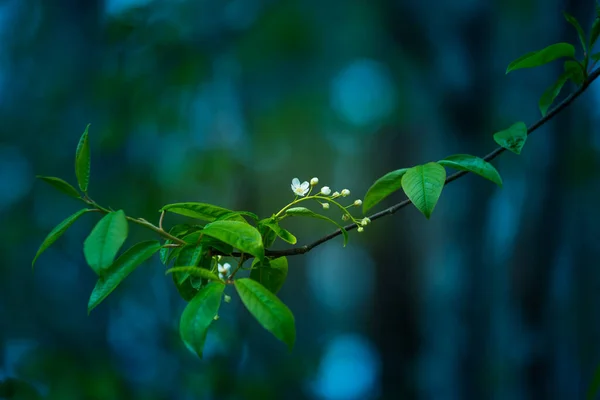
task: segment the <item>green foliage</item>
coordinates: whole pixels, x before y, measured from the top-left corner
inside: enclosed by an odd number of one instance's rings
[[[78,199],[81,197],[78,191],[71,185],[65,181],[59,178],[46,176],[42,176],[38,175],[37,178],[41,179],[63,193],[68,195],[71,197]]]
[[[438,161],[439,164],[445,167],[453,168],[458,170],[471,172],[481,176],[495,183],[502,188],[502,180],[499,173],[493,165],[486,161],[476,156],[465,154],[455,154]]]
[[[182,314],[179,328],[181,338],[189,350],[195,353],[201,358],[204,344],[207,334],[209,328],[218,313],[225,285],[219,282],[211,282],[199,291],[187,305]]]
[[[410,169],[406,168],[402,168],[388,173],[376,181],[368,190],[365,196],[363,204],[363,213],[365,213],[374,206],[388,196],[402,187],[402,176]]]
[[[36,261],[41,254],[48,248],[59,238],[63,235],[66,231],[79,217],[87,212],[92,211],[91,209],[82,209],[68,217],[56,226],[46,237],[40,246],[32,262],[32,268]]]
[[[245,253],[252,255],[260,259],[264,258],[264,249],[261,236],[257,229],[243,222],[226,220],[222,220],[207,224],[201,232],[204,235],[210,236],[234,247]]]
[[[86,127],[84,132],[81,137],[76,150],[75,165],[75,170],[78,183],[80,188],[82,192],[87,193],[90,175],[90,148],[88,136],[88,132],[90,124],[89,123]]]
[[[89,266],[99,275],[103,275],[104,271],[112,264],[119,250],[126,240],[128,233],[128,227],[126,217],[122,209],[115,212],[111,212],[106,215],[97,223],[84,243],[84,252],[85,258]]]
[[[250,276],[250,278],[260,283],[274,294],[276,294],[282,287],[287,277],[288,269],[287,257],[278,257],[280,258],[270,259],[266,258],[262,261],[256,258],[252,264],[252,270]]]
[[[600,15],[598,16],[597,16],[592,25],[592,27],[590,35],[589,47],[590,51],[591,51],[597,40],[600,35]]]
[[[344,239],[344,248],[347,244],[348,240],[348,234],[346,230],[339,224],[333,220],[325,216],[316,213],[304,207],[295,207],[286,210],[286,215],[291,216],[296,216],[307,217],[325,220],[333,224],[338,227],[341,231]]]
[[[166,205],[159,210],[161,211],[165,211],[209,222],[212,222],[223,217],[228,217],[228,219],[232,219],[244,222],[244,218],[239,215],[235,215],[235,212],[224,208],[205,203],[189,202],[177,203]]]
[[[193,266],[187,266],[182,267],[176,267],[168,269],[165,273],[166,274],[177,272],[186,274],[189,276],[194,276],[200,278],[217,281],[221,281],[221,279],[214,273],[207,269]]]
[[[295,321],[293,315],[287,306],[280,301],[273,293],[256,281],[248,278],[235,279],[235,286],[242,301],[248,310],[266,330],[270,332],[278,339],[287,344],[290,351],[293,349],[296,337]]]
[[[292,244],[297,244],[297,238],[292,234],[284,228],[280,227],[275,217],[272,217],[259,221],[259,232],[265,231],[265,229],[269,229],[277,236],[286,242]],[[266,242],[264,246],[267,246]],[[271,245],[272,243],[268,244]]]
[[[535,67],[543,65],[560,58],[574,58],[575,50],[571,44],[565,43],[557,43],[538,51],[531,52],[511,62],[507,68],[506,73],[507,74],[512,71],[519,69]]]
[[[583,82],[586,77],[585,69],[583,65],[576,61],[571,60],[567,60],[564,64],[564,70],[567,75],[568,73],[568,78],[572,80],[577,86],[581,86]]]
[[[547,111],[554,101],[567,81],[569,80],[571,72],[565,72],[560,75],[556,82],[545,90],[541,97],[539,101],[539,108],[542,115],[545,116]]]
[[[99,278],[90,296],[88,303],[88,314],[97,306],[132,272],[139,266],[157,252],[161,247],[159,241],[146,241],[135,244],[121,255],[117,259],[113,264],[108,267]]]
[[[523,147],[526,141],[527,137],[527,126],[522,122],[517,122],[506,129],[498,132],[493,135],[495,141],[502,147],[506,149],[511,151],[516,154],[520,154]]]
[[[419,211],[429,220],[434,208],[438,201],[445,183],[446,175],[445,169],[439,163],[431,162],[426,164],[413,167],[408,170],[402,178],[402,187],[407,196]]]
[[[583,50],[585,54],[587,52],[587,48],[585,35],[583,30],[576,18],[569,14],[563,11],[563,15],[568,22],[575,28],[578,34],[579,39],[582,46],[582,50]]]
[[[592,400],[596,399],[598,394],[600,391],[600,365],[598,365],[595,370],[592,380],[589,386],[587,391],[586,398],[588,400]]]

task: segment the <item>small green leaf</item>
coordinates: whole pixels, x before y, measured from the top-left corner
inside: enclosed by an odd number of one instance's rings
[[[578,61],[567,60],[564,64],[564,70],[567,75],[569,79],[571,79],[576,85],[581,86],[585,78],[584,73],[585,69]]]
[[[258,229],[261,234],[262,239],[264,248],[266,248],[271,247],[277,237],[277,234],[269,227],[265,224],[266,221],[271,220],[273,219],[271,218],[266,218],[268,219],[261,220],[258,224]]]
[[[596,61],[594,62],[599,62],[600,60],[600,52],[596,53],[591,55],[592,60]]]
[[[403,168],[388,173],[376,181],[368,190],[364,198],[363,207],[363,213],[366,213],[370,209],[392,193],[400,189],[402,185],[401,183],[402,177],[409,169],[407,168]]]
[[[539,107],[542,117],[546,115],[547,111],[552,104],[571,75],[571,72],[565,72],[561,74],[557,80],[552,86],[548,87],[542,95],[539,101]]]
[[[273,217],[265,221],[263,219],[262,225],[269,227],[276,235],[286,242],[292,244],[297,244],[297,238],[287,230],[279,226]]]
[[[277,338],[287,344],[290,352],[295,344],[296,333],[294,316],[287,306],[270,291],[259,283],[249,278],[242,278],[234,281],[238,293],[242,301],[248,310],[266,330],[270,332]]]
[[[594,21],[591,29],[590,38],[590,42],[589,47],[590,51],[592,50],[597,40],[600,35],[600,17],[597,17]]]
[[[212,222],[227,215],[232,215],[233,220],[245,222],[245,219],[240,215],[233,215],[234,211],[213,205],[204,203],[190,202],[184,203],[176,203],[163,206],[160,211],[166,211],[185,216],[210,222]]]
[[[122,209],[114,212],[110,212],[98,222],[84,242],[84,253],[86,260],[89,265],[98,275],[102,275],[107,268],[112,264],[118,252],[128,235],[128,227],[126,217]]]
[[[257,229],[244,222],[226,220],[224,221],[215,221],[207,224],[201,232],[205,235],[212,237],[230,245],[245,253],[250,254],[261,259],[264,257],[264,250],[261,236]]]
[[[585,34],[582,28],[576,18],[569,14],[565,12],[563,12],[563,14],[565,18],[576,30],[578,34],[580,42],[582,46],[583,53],[587,53],[587,48],[586,43]]]
[[[288,271],[288,264],[286,256],[273,259],[266,259],[262,262],[256,258],[252,264],[252,270],[250,274],[250,278],[262,284],[266,288],[275,294],[281,289],[286,279]]]
[[[191,301],[198,292],[198,289],[194,287],[192,283],[191,278],[188,273],[184,273],[175,272],[172,274],[173,281],[180,296],[187,302]]]
[[[315,213],[307,208],[301,207],[290,208],[290,209],[286,210],[286,214],[292,216],[299,216],[308,217],[325,220],[335,225],[340,229],[344,239],[344,248],[347,244],[348,240],[348,234],[344,227],[339,224],[335,221],[325,216]]]
[[[588,387],[586,398],[588,400],[593,400],[597,398],[597,394],[599,393],[600,389],[600,365],[598,365],[595,370],[594,374],[593,375],[592,381]]]
[[[224,283],[215,282],[211,282],[200,290],[188,304],[184,310],[181,316],[179,329],[181,338],[188,349],[202,358],[203,348],[208,330],[219,310],[222,297],[225,287]]]
[[[442,160],[438,161],[438,164],[459,170],[472,172],[481,176],[493,182],[502,188],[502,180],[499,173],[492,164],[476,156],[465,154],[457,154],[446,157]]]
[[[506,70],[506,74],[517,69],[530,68],[540,66],[563,57],[574,58],[575,50],[571,44],[565,43],[558,43],[549,46],[541,50],[529,53],[510,63]]]
[[[506,149],[511,151],[516,154],[520,154],[523,147],[526,141],[527,137],[527,126],[522,122],[517,122],[506,129],[498,132],[493,135],[494,139],[498,145]]]
[[[57,177],[41,176],[38,175],[37,178],[41,179],[45,182],[49,184],[60,191],[72,197],[78,199],[82,197],[77,190],[71,185],[65,181]]]
[[[75,165],[75,170],[78,183],[80,188],[82,192],[86,193],[88,188],[89,181],[90,175],[90,148],[88,136],[88,130],[90,126],[89,123],[86,127],[84,132],[81,137],[76,150]]]
[[[137,243],[122,254],[117,259],[105,272],[98,280],[91,294],[88,304],[88,314],[97,306],[126,278],[139,266],[157,252],[160,248],[160,243],[154,240]]]
[[[48,248],[59,238],[60,238],[69,227],[82,215],[87,212],[93,210],[87,209],[82,209],[68,217],[56,226],[46,237],[40,246],[32,262],[32,268],[40,255]]]
[[[402,178],[402,188],[408,197],[419,211],[424,214],[427,219],[429,219],[435,206],[438,201],[445,183],[446,175],[445,168],[435,162],[431,162],[426,164],[417,166],[410,168]]]
[[[180,273],[185,273],[189,275],[189,276],[193,276],[205,279],[218,281],[222,281],[216,274],[207,269],[193,266],[185,266],[181,267],[176,267],[168,269],[165,273],[165,275],[171,273],[179,272]]]

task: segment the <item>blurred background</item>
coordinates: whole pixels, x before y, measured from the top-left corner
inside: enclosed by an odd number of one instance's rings
[[[429,222],[413,206],[369,225],[361,235],[354,230],[345,249],[339,236],[303,256],[290,257],[289,278],[279,295],[295,314],[299,339],[292,353],[254,321],[236,297],[224,306],[208,338],[203,361],[187,351],[178,336],[178,320],[185,305],[157,257],[142,265],[88,317],[86,307],[96,276],[85,264],[81,245],[98,217],[85,214],[55,245],[41,256],[32,275],[30,264],[40,243],[54,226],[82,206],[34,178],[36,174],[58,176],[75,183],[73,161],[76,144],[87,123],[91,123],[92,172],[90,194],[98,203],[156,223],[162,204],[195,200],[269,216],[294,198],[289,186],[294,176],[306,181],[315,176],[334,190],[350,189],[354,201],[383,173],[459,153],[482,155],[495,148],[491,134],[521,120],[529,124],[540,118],[536,101],[562,71],[562,63],[503,75],[510,60],[561,40],[578,44],[575,30],[562,19],[561,10],[575,15],[588,32],[594,17],[594,1],[510,0],[370,1],[174,0],[2,0],[0,12],[0,380],[13,379],[25,398],[93,399],[582,399],[600,359],[600,269],[599,155],[600,149],[600,83],[595,83],[576,103],[529,138],[522,155],[504,154],[495,163],[504,179],[504,189],[471,174],[447,187]],[[302,220],[285,224],[304,245],[333,230],[324,221]],[[131,225],[128,245],[155,237],[151,232]],[[404,199],[399,192],[380,204],[374,212]],[[183,219],[171,218],[164,223],[169,226]]]

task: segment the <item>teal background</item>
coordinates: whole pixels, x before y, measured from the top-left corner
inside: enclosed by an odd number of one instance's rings
[[[504,75],[510,60],[562,40],[578,45],[577,33],[560,16],[563,10],[577,16],[587,33],[594,18],[594,1],[424,1],[114,0],[4,0],[0,6],[0,380],[13,378],[49,399],[582,399],[600,359],[600,333],[599,210],[600,92],[595,83],[576,103],[530,137],[521,156],[505,153],[494,163],[504,179],[504,189],[470,174],[447,187],[429,222],[413,206],[369,225],[362,234],[352,231],[346,249],[338,237],[304,255],[289,258],[289,278],[279,295],[295,314],[298,338],[292,353],[255,322],[229,287],[232,303],[222,305],[220,318],[209,335],[203,361],[186,350],[177,333],[179,317],[185,306],[156,256],[142,266],[88,317],[86,307],[96,276],[85,263],[81,245],[98,218],[86,214],[39,260],[32,275],[30,263],[40,243],[53,227],[82,206],[34,178],[37,174],[61,177],[75,184],[73,153],[86,123],[91,123],[92,172],[90,194],[98,203],[157,223],[161,205],[185,201],[199,201],[269,216],[294,198],[289,186],[294,176],[306,181],[315,176],[334,190],[350,189],[351,199],[362,198],[371,184],[388,171],[436,160],[455,153],[484,154],[496,147],[491,135],[519,120],[531,124],[540,117],[536,101],[562,70],[561,62]],[[285,221],[303,246],[334,229],[321,220]],[[131,224],[127,245],[155,237],[152,232]],[[399,192],[382,202],[377,211],[404,199]],[[185,220],[169,216],[166,226]]]

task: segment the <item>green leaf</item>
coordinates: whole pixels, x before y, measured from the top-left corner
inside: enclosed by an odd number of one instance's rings
[[[586,43],[585,34],[582,28],[576,18],[569,14],[565,12],[563,12],[563,14],[565,18],[576,30],[578,34],[580,42],[582,46],[583,53],[587,53],[587,48]]]
[[[234,281],[235,286],[242,301],[248,310],[266,330],[270,332],[277,338],[285,343],[291,352],[295,342],[296,333],[294,316],[287,306],[270,291],[259,283],[249,278],[242,278]]]
[[[250,254],[261,259],[264,257],[264,250],[261,236],[257,229],[244,222],[226,220],[224,221],[217,221],[207,224],[201,232],[205,235],[212,237],[230,245],[245,253]]]
[[[86,260],[89,265],[98,275],[102,275],[107,268],[112,264],[118,252],[128,235],[128,227],[126,217],[122,209],[114,212],[110,212],[98,222],[84,242],[84,253]]]
[[[202,358],[203,348],[208,330],[219,310],[222,297],[225,287],[224,283],[212,282],[200,290],[188,304],[184,310],[181,316],[179,329],[181,338],[188,349]]]
[[[596,61],[594,62],[599,62],[600,60],[600,52],[596,53],[591,55],[592,60]]]
[[[541,50],[529,53],[510,63],[506,70],[506,74],[517,69],[530,68],[540,66],[563,57],[574,58],[575,50],[571,44],[565,43],[558,43],[549,46]]]
[[[547,115],[547,111],[552,104],[571,75],[571,72],[565,72],[561,74],[557,80],[552,86],[548,87],[542,95],[539,101],[539,108],[542,115],[543,116]]]
[[[335,221],[325,216],[315,213],[307,208],[301,207],[289,208],[291,209],[286,210],[286,214],[292,216],[299,216],[308,217],[325,220],[333,224],[338,227],[341,231],[344,239],[344,248],[347,244],[348,240],[348,234],[344,227],[339,224]]]
[[[400,189],[402,185],[401,184],[402,176],[410,169],[406,168],[402,168],[388,173],[376,181],[368,190],[364,198],[363,205],[363,213],[366,213],[370,209],[392,193]]]
[[[138,243],[134,245],[117,258],[117,260],[105,271],[104,275],[99,278],[91,294],[88,304],[88,314],[97,306],[126,278],[139,266],[155,254],[160,248],[160,242],[152,240]]]
[[[408,197],[419,211],[424,214],[427,219],[429,219],[434,208],[438,201],[445,183],[446,175],[445,168],[435,162],[431,162],[426,164],[417,166],[410,168],[402,178],[402,188]]]
[[[222,281],[216,274],[207,269],[193,266],[184,266],[182,267],[176,267],[168,269],[165,273],[165,275],[171,273],[177,272],[184,273],[188,274],[188,276],[193,276],[205,279],[217,281]]]
[[[517,122],[506,129],[496,133],[493,136],[497,144],[506,149],[511,151],[516,154],[520,154],[523,147],[526,141],[527,137],[527,126],[522,122]]]
[[[80,188],[82,192],[86,193],[88,188],[89,181],[90,175],[90,147],[88,137],[88,130],[90,126],[89,123],[86,127],[84,132],[81,137],[76,150],[75,165],[75,170],[78,183]]]
[[[269,227],[264,222],[272,218],[267,218],[269,219],[261,220],[258,224],[258,229],[261,234],[262,239],[264,248],[266,248],[271,247],[277,237],[277,234]]]
[[[56,177],[42,176],[38,175],[37,178],[41,179],[45,182],[49,184],[60,191],[72,197],[78,199],[82,197],[77,190],[71,185],[65,181],[61,179]]]
[[[266,288],[275,294],[281,289],[286,279],[288,271],[288,264],[286,256],[273,259],[266,259],[262,261],[255,259],[252,264],[252,270],[250,274],[250,278],[262,284]]]
[[[212,222],[222,217],[235,213],[234,211],[213,205],[204,203],[190,202],[184,203],[177,203],[166,205],[159,211],[168,211],[177,214],[193,218]],[[239,214],[231,216],[235,221],[245,222],[245,219]]]
[[[239,216],[245,216],[250,218],[256,221],[258,221],[259,217],[255,214],[251,212],[247,211],[231,211],[233,212],[224,215],[218,218],[218,220],[236,220],[240,221]]]
[[[568,78],[570,78],[576,85],[581,86],[585,78],[584,73],[585,69],[578,61],[567,60],[564,64],[564,70],[567,75],[568,73]]]
[[[173,281],[180,296],[187,302],[191,301],[198,292],[198,290],[192,283],[191,278],[188,273],[184,273],[174,272],[172,275]]]
[[[40,246],[32,262],[32,268],[40,255],[48,248],[59,238],[63,235],[66,230],[82,215],[87,212],[93,210],[87,209],[82,209],[68,217],[56,226],[46,237]]]
[[[590,42],[589,47],[590,51],[591,51],[598,38],[600,35],[600,17],[597,17],[594,21],[591,29],[590,38]]]
[[[600,365],[598,365],[595,370],[592,380],[588,388],[586,398],[588,400],[595,400],[600,390]]]
[[[464,154],[455,154],[447,157],[437,163],[445,167],[453,168],[458,170],[467,171],[477,174],[493,182],[502,188],[502,180],[498,172],[493,165],[481,158],[472,155]]]
[[[266,221],[262,222],[261,221],[262,225],[266,226],[272,230],[277,236],[288,243],[293,244],[297,244],[297,238],[287,230],[279,226],[279,225],[274,218],[271,218]]]

